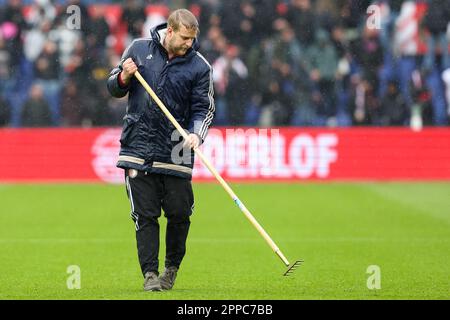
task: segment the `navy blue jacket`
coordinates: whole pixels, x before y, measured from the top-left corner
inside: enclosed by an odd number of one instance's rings
[[[129,93],[127,110],[120,139],[121,147],[117,166],[124,169],[131,168],[152,173],[170,174],[182,177],[191,178],[194,159],[194,153],[187,149],[182,154],[182,138],[167,118],[136,78],[133,77],[127,87],[120,87],[118,77],[122,69],[121,65],[127,58],[131,57],[137,66],[140,73],[182,127],[191,133],[197,134],[203,143],[215,112],[212,72],[211,66],[198,51],[198,43],[195,38],[192,48],[188,50],[184,56],[174,58],[169,61],[167,52],[162,44],[167,28],[167,23],[158,26],[151,31],[152,39],[136,39],[124,52],[119,66],[111,71],[107,84],[110,94],[115,97],[123,97]]]

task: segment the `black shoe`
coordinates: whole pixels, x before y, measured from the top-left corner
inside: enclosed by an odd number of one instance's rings
[[[154,272],[148,272],[145,274],[144,287],[144,291],[162,291],[162,289],[160,281],[157,274]]]
[[[159,278],[161,287],[163,290],[168,290],[172,289],[173,285],[174,285],[177,274],[178,268],[173,266],[165,269],[163,273],[161,274]]]

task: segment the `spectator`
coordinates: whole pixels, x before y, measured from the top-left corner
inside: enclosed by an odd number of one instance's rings
[[[220,28],[216,26],[212,26],[208,31],[207,35],[201,42],[201,47],[205,57],[210,61],[214,61],[219,58],[225,47],[227,42]]]
[[[450,0],[429,0],[428,10],[424,19],[423,25],[428,32],[427,51],[423,63],[423,70],[429,73],[437,66],[439,70],[450,68],[450,56],[448,48],[449,44],[447,33],[447,28],[450,21]],[[436,63],[436,58],[438,52],[441,59],[441,63],[439,67]]]
[[[289,125],[292,121],[292,116],[297,105],[304,109],[309,106],[305,103],[304,94],[309,82],[302,81],[307,74],[301,62],[300,58],[302,54],[300,45],[292,28],[287,22],[280,19],[276,24],[279,30],[279,38],[275,41],[272,61],[271,63],[276,80],[280,95],[280,103],[279,107],[272,110],[274,119],[273,124],[278,126]]]
[[[22,1],[20,0],[8,0],[8,1],[5,7],[0,10],[0,22],[2,23],[7,21],[11,22],[17,26],[21,30],[25,29],[26,27],[26,23],[22,13]]]
[[[66,67],[66,72],[77,84],[80,93],[83,94],[88,94],[88,93],[92,87],[92,82],[91,71],[94,65],[94,61],[91,59],[89,59],[85,41],[81,37],[77,42],[71,57]]]
[[[362,81],[358,81],[351,99],[350,105],[350,109],[352,117],[352,122],[354,126],[371,125],[381,125],[380,117],[380,113],[379,102],[376,96],[374,89],[369,81],[364,80]]]
[[[255,9],[255,17],[253,20],[253,31],[252,36],[254,40],[253,45],[260,43],[264,38],[273,36],[275,32],[272,26],[276,19],[280,18],[279,10],[278,12],[277,8],[279,1],[277,0],[253,0],[253,5]]]
[[[3,99],[1,95],[0,96],[0,127],[3,127],[9,125],[11,116],[10,107],[6,100]]]
[[[330,34],[334,28],[339,22],[338,5],[338,1],[320,0],[315,0],[315,12],[317,19],[317,25],[321,28],[327,30]]]
[[[447,110],[447,115],[450,116],[450,68],[449,68],[445,70],[442,75],[442,79],[444,83],[445,87],[445,91]]]
[[[58,80],[59,75],[59,71],[60,65],[59,67],[57,48],[55,43],[49,40],[45,42],[42,51],[35,61],[35,74],[36,78],[43,80]]]
[[[234,44],[240,47],[244,52],[247,51],[256,40],[255,33],[256,10],[254,5],[248,0],[241,1],[233,1],[225,2],[222,6],[220,14],[221,16],[220,23],[220,27],[226,39],[230,41],[230,43]]]
[[[221,17],[220,23],[220,27],[225,37],[232,43],[238,43],[240,34],[241,22],[243,18],[240,8],[240,1],[226,1],[221,5],[219,14]]]
[[[26,33],[24,41],[24,53],[27,60],[33,63],[39,56],[41,54],[45,44],[48,39],[50,31],[52,27],[52,24],[50,20],[44,20],[38,25],[37,25]]]
[[[412,1],[404,1],[402,8],[396,24],[396,32],[394,36],[395,50],[400,56],[397,62],[399,68],[398,72],[401,92],[411,109],[416,103],[412,94],[410,82],[413,72],[421,67],[420,63],[423,52],[423,43],[420,42],[419,25],[418,19],[413,19],[412,14],[416,14],[425,8],[424,3],[419,1],[416,3]],[[435,125],[448,125],[447,121],[446,106],[444,88],[441,76],[438,68],[434,68],[429,72],[425,72],[423,82],[430,93],[433,113],[433,120]]]
[[[22,56],[23,49],[22,40],[22,34],[26,27],[26,23],[22,13],[22,5],[20,0],[9,0],[5,8],[0,13],[0,32],[2,35],[5,42],[5,46],[10,54],[10,70],[12,79],[16,77],[16,72],[19,66]]]
[[[50,0],[34,0],[33,4],[31,5],[29,13],[27,17],[27,23],[32,27],[38,28],[44,21],[48,21],[52,24],[56,16],[57,12],[55,7]]]
[[[60,67],[58,57],[57,47],[55,43],[51,41],[46,41],[43,50],[35,62],[34,66],[36,81],[41,85],[46,99],[50,106],[52,123],[57,126],[60,124],[60,92],[61,84],[59,79]]]
[[[333,27],[331,35],[334,46],[339,59],[336,77],[336,104],[337,126],[346,126],[351,123],[348,109],[348,105],[351,92],[351,82],[352,64],[355,65],[353,56],[350,52],[350,48],[349,41],[345,34],[345,31],[342,25],[338,24]]]
[[[269,88],[269,84],[271,80],[272,70],[271,62],[273,54],[274,40],[273,38],[264,38],[261,43],[253,45],[250,49],[245,59],[248,70],[248,87],[250,100],[249,109],[246,116],[246,123],[249,125],[258,125],[259,120],[261,113],[262,106],[267,103],[263,98],[267,97],[266,92]]]
[[[127,31],[131,38],[137,38],[141,37],[142,32],[145,21],[146,20],[145,9],[142,3],[142,1],[138,0],[126,0],[124,6],[123,14],[121,19],[126,23],[127,27]]]
[[[370,82],[371,85],[377,92],[379,84],[379,72],[383,62],[383,52],[380,40],[376,29],[370,29],[369,27],[365,27],[360,38],[354,41],[351,49],[356,62],[360,67],[363,78]]]
[[[213,64],[214,74],[214,82],[218,87],[218,96],[223,96],[227,111],[228,123],[231,125],[242,125],[245,120],[245,109],[248,101],[246,99],[247,95],[246,82],[248,75],[248,69],[240,58],[239,56],[240,50],[237,46],[231,45],[226,50],[223,55],[216,60]]]
[[[427,85],[425,80],[424,73],[418,69],[413,71],[411,77],[410,82],[410,86],[413,100],[413,104],[410,109],[410,125],[412,129],[419,130],[421,129],[423,125],[431,125],[434,121],[433,117],[432,94]]]
[[[278,34],[274,45],[272,63],[274,63],[279,67],[283,67],[283,65],[288,65],[292,72],[294,79],[299,77],[303,67],[301,64],[301,60],[302,52],[300,44],[296,38],[296,34],[289,24],[284,20],[280,19],[277,24]]]
[[[12,58],[10,52],[6,47],[6,44],[1,33],[0,34],[0,96],[6,93],[6,92],[10,90],[11,86],[11,71],[10,67]]]
[[[110,29],[108,24],[105,18],[105,11],[104,7],[100,6],[94,6],[90,18],[89,26],[87,29],[87,34],[86,38],[87,46],[92,49],[99,50],[104,50],[107,38],[110,33]]]
[[[67,67],[75,49],[76,43],[80,40],[83,35],[80,30],[67,28],[66,24],[66,20],[61,17],[57,19],[51,31],[50,31],[47,39],[57,44],[57,51],[59,55],[59,61],[61,69],[66,71]]]
[[[286,18],[290,24],[293,28],[301,45],[306,47],[310,45],[314,42],[316,31],[316,16],[311,4],[311,0],[291,0]]]
[[[340,15],[341,21],[350,32],[351,29],[354,33],[360,26],[360,25],[365,23],[366,11],[369,6],[373,0],[343,0],[340,8]]]
[[[380,7],[385,9],[383,10],[385,15],[381,21],[380,39],[383,49],[388,56],[385,58],[392,59],[392,37],[396,20],[399,15],[401,8],[402,4],[405,0],[380,0]]]
[[[338,64],[338,58],[336,50],[331,41],[327,32],[320,28],[316,33],[315,42],[305,51],[305,60],[304,64],[308,71],[310,80],[313,86],[313,101],[316,106],[318,115],[327,121],[336,115],[335,100],[335,83]]]
[[[61,104],[61,108],[62,126],[66,127],[81,126],[86,124],[87,113],[86,109],[85,100],[85,96],[80,93],[74,80],[70,78],[66,83],[63,92],[63,96]]]
[[[298,99],[298,94],[296,90],[295,76],[291,67],[287,64],[282,64],[274,68],[274,74],[273,74],[269,89],[271,94],[277,97],[272,96],[273,101],[270,106],[271,118],[272,116],[271,125],[274,126],[286,126],[291,123],[295,105]]]
[[[397,81],[393,80],[389,82],[386,94],[382,99],[380,108],[381,114],[381,125],[388,126],[402,126],[406,125],[409,118],[409,110],[407,106],[406,102],[400,93]]]
[[[52,125],[52,121],[50,109],[49,105],[44,98],[43,89],[39,84],[35,84],[31,86],[30,95],[28,99],[25,103],[22,110],[22,125],[28,127],[48,127]]]
[[[190,1],[189,6],[198,5],[200,10],[200,13],[198,17],[199,25],[211,27],[220,25],[220,17],[219,13],[221,5],[222,5],[220,0],[199,0],[197,1]]]

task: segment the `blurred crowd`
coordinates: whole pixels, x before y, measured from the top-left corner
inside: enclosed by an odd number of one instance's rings
[[[135,0],[98,2],[73,0],[63,1],[37,0],[32,1],[10,0],[0,2],[0,126],[23,127],[72,126],[121,126],[128,99],[110,98],[106,88],[106,80],[111,69],[117,65],[124,49],[135,38],[150,36],[150,28],[164,21],[172,8],[187,7],[198,16],[201,30],[199,37],[201,52],[213,65],[216,105],[215,125],[248,126],[399,126],[448,125],[450,109],[450,72],[449,43],[450,0],[407,1],[397,0],[185,0],[147,1]]]

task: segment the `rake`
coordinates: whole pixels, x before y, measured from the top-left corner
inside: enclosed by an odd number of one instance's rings
[[[203,163],[219,182],[235,203],[264,239],[281,260],[288,269],[283,275],[288,276],[293,273],[298,266],[304,261],[298,260],[291,265],[275,243],[254,217],[237,196],[225,180],[221,176],[215,168],[203,154],[199,148],[194,148],[195,154],[201,159]],[[134,75],[167,117],[185,140],[188,140],[188,135],[159,98],[137,70]]]

